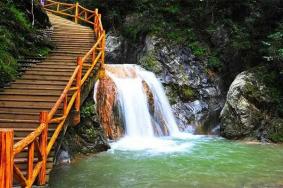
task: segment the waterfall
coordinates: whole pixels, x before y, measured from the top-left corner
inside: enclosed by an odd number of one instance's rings
[[[137,65],[122,64],[124,65],[105,65],[106,72],[105,77],[101,78],[96,84],[94,88],[94,97],[99,118],[102,126],[108,137],[118,141],[111,143],[111,151],[120,150],[146,150],[151,153],[168,152],[180,152],[185,151],[193,145],[191,142],[180,142],[180,140],[187,139],[192,139],[197,138],[191,134],[180,132],[177,125],[168,100],[162,85],[153,73],[146,70]]]
[[[122,113],[126,128],[126,135],[133,137],[153,137],[154,135],[153,128],[151,124],[151,119],[147,103],[147,99],[146,95],[143,90],[142,80],[139,78],[118,78],[110,74],[118,90],[118,99],[121,106]]]
[[[106,65],[106,75],[112,80],[115,85],[115,90],[117,94],[116,99],[116,104],[118,104],[121,117],[120,118],[124,124],[125,130],[125,136],[133,138],[151,138],[165,136],[175,136],[180,133],[173,114],[168,100],[165,94],[165,92],[161,84],[154,74],[144,69],[137,65],[122,64],[124,65]],[[95,87],[94,91],[95,101],[97,97],[98,84],[101,82],[98,82]]]

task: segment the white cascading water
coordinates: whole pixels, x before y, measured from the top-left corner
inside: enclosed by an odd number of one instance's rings
[[[119,104],[121,104],[122,113],[124,116],[124,121],[126,125],[126,135],[132,137],[153,137],[154,135],[153,128],[151,124],[151,119],[147,103],[147,99],[146,95],[143,90],[142,80],[139,78],[117,78],[111,74],[112,79],[113,79],[118,91],[118,96]]]
[[[166,126],[169,130],[170,137],[171,136],[176,136],[180,134],[180,132],[177,125],[173,114],[168,100],[162,85],[153,73],[145,70],[139,67],[137,68],[139,76],[147,83],[154,96],[154,105],[155,111],[159,111],[160,112]]]
[[[178,138],[191,137],[191,134],[185,134],[180,132],[177,125],[168,100],[165,94],[165,92],[161,84],[154,74],[136,65],[122,64],[124,65],[107,65],[115,68],[116,70],[119,69],[119,73],[124,72],[134,72],[134,76],[127,77],[114,74],[115,72],[106,70],[106,74],[114,81],[117,89],[119,105],[122,112],[126,130],[125,137],[111,145],[112,149],[127,150],[141,150],[148,149],[160,152],[167,152],[181,150],[191,145],[187,143],[179,145],[178,143],[171,139],[173,137]],[[146,92],[145,92],[142,81],[145,81],[153,95],[154,101],[154,111],[158,111],[164,125],[168,131],[170,137],[157,137],[154,133],[154,126],[160,126],[158,120],[152,121],[149,109]],[[96,85],[94,94],[96,95]]]

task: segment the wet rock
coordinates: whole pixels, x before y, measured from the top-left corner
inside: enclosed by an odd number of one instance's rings
[[[112,31],[111,31],[107,33],[106,40],[106,51],[105,49],[106,55],[105,59],[108,64],[119,64],[122,54],[122,41],[123,41],[121,36],[117,35]]]
[[[168,45],[168,41],[151,35],[148,35],[145,39],[142,53],[139,54],[138,59],[138,63],[146,69],[154,72],[164,85],[167,96],[168,96],[178,123],[180,129],[196,132],[198,127],[203,126],[206,120],[210,119],[209,116],[214,113],[219,113],[219,109],[223,107],[224,104],[220,89],[219,78],[210,76],[206,70],[204,61],[199,59],[194,56],[190,49],[187,48],[180,45]],[[196,112],[188,107],[196,101],[200,101],[196,107],[196,105],[192,108],[200,108],[201,110]],[[202,105],[205,104],[205,109]],[[214,125],[219,125],[219,122]]]
[[[57,154],[56,164],[69,164],[71,161],[71,156],[70,156],[68,151],[62,150],[60,150],[58,156]]]
[[[137,55],[140,50],[140,44],[133,43],[129,41],[128,41],[118,33],[117,34],[114,30],[110,30],[107,34],[106,39],[106,59],[107,64],[136,64],[137,60]]]
[[[123,135],[124,135],[125,130],[121,114],[120,116],[119,106],[120,106],[117,101],[117,90],[116,86],[114,82],[110,77],[106,75],[104,78],[101,78],[98,84],[97,89],[96,100],[97,112],[99,119],[99,121],[102,126],[105,133],[105,136],[110,139],[115,140],[119,138]]]

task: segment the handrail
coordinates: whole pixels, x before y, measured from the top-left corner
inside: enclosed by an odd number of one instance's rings
[[[33,185],[35,180],[38,179],[38,184],[43,186],[46,182],[46,165],[47,157],[57,139],[73,106],[79,119],[81,89],[88,78],[96,66],[97,67],[103,70],[105,54],[105,32],[102,25],[101,16],[96,9],[93,11],[83,7],[77,3],[73,4],[69,3],[64,3],[51,0],[45,0],[44,10],[57,14],[69,17],[74,19],[75,23],[79,23],[81,21],[92,25],[97,40],[91,49],[82,57],[77,57],[77,65],[73,73],[60,96],[49,112],[45,111],[40,113],[40,122],[39,127],[17,143],[13,143],[14,132],[13,129],[6,129],[0,130],[0,187],[11,188],[15,177],[19,181],[21,186],[29,188]],[[14,162],[14,157],[26,148],[28,149],[27,172],[26,177],[16,165]],[[48,128],[51,123],[58,123],[58,124],[48,143]],[[63,115],[60,117],[54,117],[62,105],[63,111]],[[82,67],[88,67],[84,75],[82,73]],[[37,150],[37,156],[38,160],[35,164],[35,150]],[[68,101],[68,94],[72,93],[70,98]],[[76,86],[72,87],[75,81]]]

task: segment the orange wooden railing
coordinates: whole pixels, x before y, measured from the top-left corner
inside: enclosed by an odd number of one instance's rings
[[[41,112],[39,116],[40,124],[38,128],[23,139],[15,144],[13,143],[14,135],[13,129],[4,129],[0,130],[0,188],[8,188],[12,187],[14,179],[18,180],[22,187],[31,187],[35,182],[37,178],[37,185],[44,185],[46,182],[46,167],[47,157],[51,150],[63,127],[65,122],[73,107],[74,107],[79,122],[79,116],[81,101],[81,89],[93,71],[95,67],[103,69],[105,48],[105,32],[102,25],[101,16],[96,8],[93,12],[79,5],[78,3],[72,4],[57,2],[50,0],[46,0],[45,9],[50,12],[68,17],[73,18],[76,23],[80,21],[90,24],[93,28],[96,35],[96,42],[90,50],[82,57],[77,57],[77,65],[74,71],[61,95],[50,111]],[[26,176],[14,162],[14,159],[16,155],[24,151],[26,149],[28,153],[27,160],[27,173]],[[54,124],[58,124],[48,143],[48,128],[50,123]],[[57,113],[60,107],[63,107],[63,115],[60,117],[54,117]],[[87,70],[83,75],[82,70],[83,67],[87,67]]]

